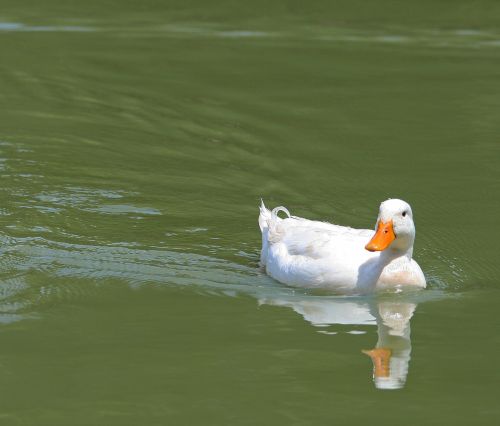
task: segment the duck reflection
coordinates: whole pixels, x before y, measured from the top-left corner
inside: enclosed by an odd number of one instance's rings
[[[401,302],[382,302],[375,305],[376,311],[375,313],[377,325],[378,341],[375,348],[368,350],[362,350],[373,360],[373,376],[376,387],[380,389],[396,389],[404,387],[408,373],[411,350],[410,325],[410,321],[416,308],[416,304]]]
[[[353,301],[352,299],[311,297],[303,299],[269,298],[261,299],[259,303],[290,307],[307,321],[316,326],[323,327],[336,324],[349,325],[377,325],[378,340],[374,348],[361,351],[370,357],[373,363],[373,378],[375,386],[380,389],[398,389],[404,387],[408,373],[411,350],[410,327],[410,321],[416,308],[416,303],[397,301],[379,301],[375,300],[363,301]]]

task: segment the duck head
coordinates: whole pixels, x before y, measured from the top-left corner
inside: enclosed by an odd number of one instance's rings
[[[410,205],[403,200],[395,199],[390,199],[381,203],[376,225],[375,234],[365,247],[369,251],[382,251],[387,249],[392,251],[403,252],[408,252],[411,257],[415,235],[415,229],[412,211]]]

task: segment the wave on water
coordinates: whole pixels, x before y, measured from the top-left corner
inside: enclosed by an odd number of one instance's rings
[[[145,285],[162,286],[189,286],[194,289],[232,296],[239,292],[250,293],[255,292],[258,288],[281,289],[275,282],[263,274],[258,269],[203,255],[155,249],[143,249],[125,246],[109,245],[105,246],[76,244],[51,241],[41,237],[15,238],[3,236],[0,240],[3,247],[1,258],[1,267],[3,279],[0,284],[0,314],[30,313],[55,300],[78,298],[85,294],[95,292],[102,285],[111,282],[121,282],[133,288]],[[281,288],[286,293],[289,289]]]
[[[96,30],[90,27],[82,26],[60,25],[29,25],[18,22],[0,22],[0,31],[7,32],[91,32]]]
[[[166,287],[176,286],[189,287],[191,291],[230,296],[245,294],[256,298],[260,303],[284,306],[297,303],[313,303],[344,300],[364,304],[369,298],[358,296],[339,296],[324,294],[319,295],[305,290],[286,287],[268,277],[257,267],[248,266],[210,256],[159,249],[148,249],[119,245],[87,245],[53,241],[40,237],[13,238],[2,236],[0,240],[2,246],[0,286],[0,322],[13,321],[34,313],[48,305],[81,298],[97,292],[107,284],[121,283],[133,288],[144,286]],[[416,303],[443,297],[440,289],[402,295],[390,295],[391,298],[409,298]]]
[[[299,41],[309,41],[323,43],[352,43],[421,46],[436,48],[500,48],[500,35],[492,31],[481,31],[473,29],[462,28],[446,30],[437,28],[422,28],[412,29],[396,28],[365,29],[334,26],[306,26],[296,25],[291,29],[279,30],[274,29],[270,31],[261,29],[227,27],[217,22],[196,24],[190,23],[174,23],[143,25],[132,23],[127,26],[115,26],[111,23],[102,24],[95,22],[93,26],[66,25],[31,25],[19,22],[0,22],[0,32],[61,32],[94,33],[98,32],[141,37],[145,35],[178,38],[211,38],[240,40],[245,39],[284,41],[288,40]]]

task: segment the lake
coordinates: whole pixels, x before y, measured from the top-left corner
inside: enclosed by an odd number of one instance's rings
[[[500,211],[500,3],[492,1],[463,2],[319,1],[311,5],[297,1],[152,1],[4,1],[0,13],[0,213],[2,225],[0,235],[0,423],[8,425],[227,425],[420,424],[491,425],[500,419],[497,358],[500,348],[498,226]],[[423,291],[344,297],[289,288],[267,277],[258,267],[261,240],[257,219],[261,197],[269,207],[284,205],[296,216],[373,229],[381,200],[400,197],[412,205],[417,232],[414,256],[427,276],[428,288]],[[372,363],[373,349],[383,355]]]

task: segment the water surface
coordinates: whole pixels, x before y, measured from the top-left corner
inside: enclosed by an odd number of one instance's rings
[[[196,424],[416,424],[494,424],[498,418],[496,357],[500,347],[498,314],[500,271],[497,260],[500,175],[500,123],[500,10],[496,2],[422,2],[404,6],[386,2],[320,2],[306,6],[299,2],[140,2],[89,2],[77,4],[51,0],[42,4],[6,1],[0,16],[0,173],[1,177],[0,364],[2,421],[9,425]],[[362,228],[373,228],[380,202],[392,196],[411,202],[418,230],[414,255],[426,274],[430,286],[425,292],[356,297],[311,294],[281,286],[258,269],[260,241],[257,219],[260,196],[271,206],[285,204],[293,214]],[[373,361],[361,352],[389,348]]]

